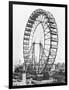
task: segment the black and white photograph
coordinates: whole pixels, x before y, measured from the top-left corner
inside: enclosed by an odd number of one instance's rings
[[[10,88],[27,87],[32,87],[51,86],[62,85],[66,85],[67,83],[67,5],[59,4],[49,4],[43,3],[45,4],[39,3],[17,2],[9,1],[9,86]]]

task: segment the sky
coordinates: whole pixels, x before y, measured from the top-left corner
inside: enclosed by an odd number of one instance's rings
[[[60,62],[60,63],[65,62],[65,8],[61,7],[62,8],[58,7],[54,7],[42,6],[36,6],[22,5],[13,5],[13,65],[15,65],[19,63],[20,60],[21,63],[24,62],[23,53],[23,41],[24,33],[26,25],[27,22],[32,12],[35,11],[35,10],[40,8],[41,9],[48,11],[52,13],[56,21],[58,30],[58,40],[59,38],[58,44],[58,48],[57,55],[55,61],[55,63]]]

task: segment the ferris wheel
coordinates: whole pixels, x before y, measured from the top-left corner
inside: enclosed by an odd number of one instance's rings
[[[58,44],[58,36],[57,25],[55,19],[51,13],[42,9],[36,9],[31,15],[29,18],[27,23],[26,26],[24,34],[23,45],[23,52],[24,60],[26,63],[30,63],[33,62],[33,61],[35,57],[35,55],[33,59],[32,56],[33,55],[32,52],[34,53],[33,50],[35,44],[39,44],[39,46],[41,47],[40,51],[41,49],[40,56],[41,54],[41,59],[39,58],[40,59],[38,64],[38,68],[42,68],[39,70],[41,71],[47,68],[48,70],[48,66],[51,70],[52,65],[53,65],[57,54]],[[41,25],[43,30],[43,34],[44,36],[43,41],[44,42],[40,41],[41,40],[41,37],[38,43],[38,35],[40,34],[38,34],[34,37],[37,37],[37,43],[36,40],[33,40],[35,32],[36,32],[38,27],[40,26],[38,25]],[[34,63],[33,63],[34,65],[36,64]],[[41,36],[41,32],[40,35]]]

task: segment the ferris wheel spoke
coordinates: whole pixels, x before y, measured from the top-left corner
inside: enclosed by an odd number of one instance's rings
[[[48,52],[50,51],[47,49],[43,49],[46,50]]]
[[[49,56],[46,56],[45,52],[44,51],[43,53],[45,57],[47,57]]]
[[[41,23],[44,31],[45,31],[46,29],[50,27],[47,25],[47,27],[45,27],[46,25],[43,26],[43,24]],[[45,27],[45,28],[44,27]]]
[[[42,47],[44,55],[45,55],[45,57],[47,57],[49,56],[46,56],[45,51],[45,49],[48,53],[49,51],[49,50]]]
[[[45,36],[49,33],[51,32],[49,30],[45,35]]]
[[[50,44],[46,44],[44,45],[49,45],[50,47]]]
[[[44,39],[47,40],[51,38],[49,38]]]

